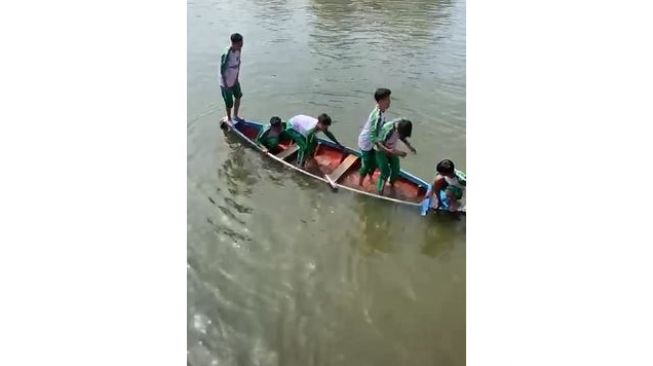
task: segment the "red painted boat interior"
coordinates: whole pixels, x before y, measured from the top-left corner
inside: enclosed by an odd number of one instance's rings
[[[306,165],[305,170],[314,174],[320,176],[334,172],[338,167],[350,153],[346,152],[344,153],[327,145],[319,145],[314,156],[318,166],[312,165]],[[378,169],[374,172],[372,180],[365,176],[362,186],[358,184],[359,180],[358,170],[360,167],[360,159],[357,159],[354,164],[347,169],[337,181],[337,183],[354,189],[371,193],[376,195],[376,183],[380,173]],[[383,195],[402,200],[418,203],[424,198],[425,190],[409,180],[399,177],[395,183],[394,192],[387,183]],[[237,127],[243,134],[251,140],[255,139],[259,131],[255,127],[241,125]],[[290,141],[282,141],[280,144],[282,151],[288,148]],[[295,163],[296,155],[295,153],[285,160],[291,163]]]
[[[237,127],[240,132],[241,132],[252,141],[255,139],[258,134],[258,130],[252,127],[247,126],[243,127],[242,125],[238,125]]]

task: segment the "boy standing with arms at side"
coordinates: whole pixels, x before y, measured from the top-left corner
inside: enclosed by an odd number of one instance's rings
[[[241,59],[240,58],[241,51],[243,44],[243,36],[237,33],[230,35],[231,42],[231,46],[226,48],[224,52],[221,56],[220,65],[220,87],[222,96],[224,100],[227,114],[226,121],[221,121],[221,128],[225,129],[229,126],[225,122],[232,124],[231,110],[233,106],[234,110],[234,118],[236,121],[240,120],[238,114],[242,93],[238,79]]]

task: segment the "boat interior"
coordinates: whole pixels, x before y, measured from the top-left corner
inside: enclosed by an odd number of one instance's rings
[[[359,155],[356,151],[349,149],[342,151],[326,141],[319,140],[313,156],[314,162],[307,163],[303,170],[318,176],[328,175],[331,181],[343,186],[370,194],[376,195],[376,183],[381,171],[376,169],[371,179],[365,176],[363,184],[359,185],[359,176],[358,171],[361,164]],[[417,203],[422,201],[427,189],[411,179],[406,174],[402,173],[395,183],[394,190],[387,183],[384,192],[384,196],[408,202]],[[290,141],[280,141],[279,148],[269,153],[297,167],[297,153],[298,147]],[[237,123],[236,128],[249,139],[254,141],[261,126],[249,123]]]

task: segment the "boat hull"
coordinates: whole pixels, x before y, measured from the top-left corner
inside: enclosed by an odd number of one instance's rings
[[[377,168],[372,178],[366,177],[361,185],[359,185],[360,152],[356,150],[346,147],[344,152],[332,142],[318,137],[318,143],[314,156],[315,163],[301,169],[296,163],[296,152],[291,154],[292,150],[287,151],[291,145],[290,141],[281,141],[278,151],[265,153],[268,157],[298,172],[325,183],[331,185],[335,188],[348,190],[353,192],[396,203],[419,207],[429,189],[429,183],[407,171],[401,170],[393,190],[387,184],[383,196],[376,193],[376,182],[380,173]],[[264,126],[258,122],[242,120],[230,128],[230,132],[238,136],[241,140],[257,150],[263,151],[254,141],[258,133]]]

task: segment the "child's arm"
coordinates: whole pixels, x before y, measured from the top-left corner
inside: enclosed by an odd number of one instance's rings
[[[375,145],[381,150],[390,155],[396,155],[401,157],[405,157],[407,155],[404,151],[396,149],[391,149],[387,148],[383,142],[377,142]]]
[[[370,124],[370,141],[376,141],[377,138],[381,130],[382,125],[383,127],[382,120],[382,116],[379,112],[377,115],[376,113],[376,118],[371,119]]]
[[[384,144],[380,142],[376,142],[375,144],[379,149],[387,154],[392,154],[393,152],[392,150],[387,148]]]
[[[263,127],[259,132],[256,137],[255,139],[255,143],[260,146],[263,145],[263,139],[266,138],[270,131],[270,128]]]
[[[412,153],[416,154],[416,149],[410,144],[406,138],[402,139],[401,140],[409,149]]]
[[[433,190],[434,192],[438,192],[446,188],[447,183],[446,182],[444,178],[438,174],[439,175],[436,175],[433,185]]]
[[[220,74],[220,76],[222,79],[224,87],[227,88],[228,86],[226,83],[225,72],[228,61],[228,58],[229,50],[221,55]]]
[[[324,134],[331,140],[338,145],[339,145],[340,148],[344,149],[344,146],[338,142],[338,141],[333,134],[329,131],[324,131]]]
[[[264,154],[268,152],[268,151],[267,147],[263,144],[263,140],[267,135],[269,131],[269,129],[262,129],[257,136],[254,141]]]
[[[446,188],[446,182],[443,177],[438,174],[437,174],[435,178],[434,182],[432,186],[432,202],[435,202],[435,204],[431,203],[433,204],[431,206],[436,208],[439,207],[440,203],[439,198],[439,192],[444,189]]]

